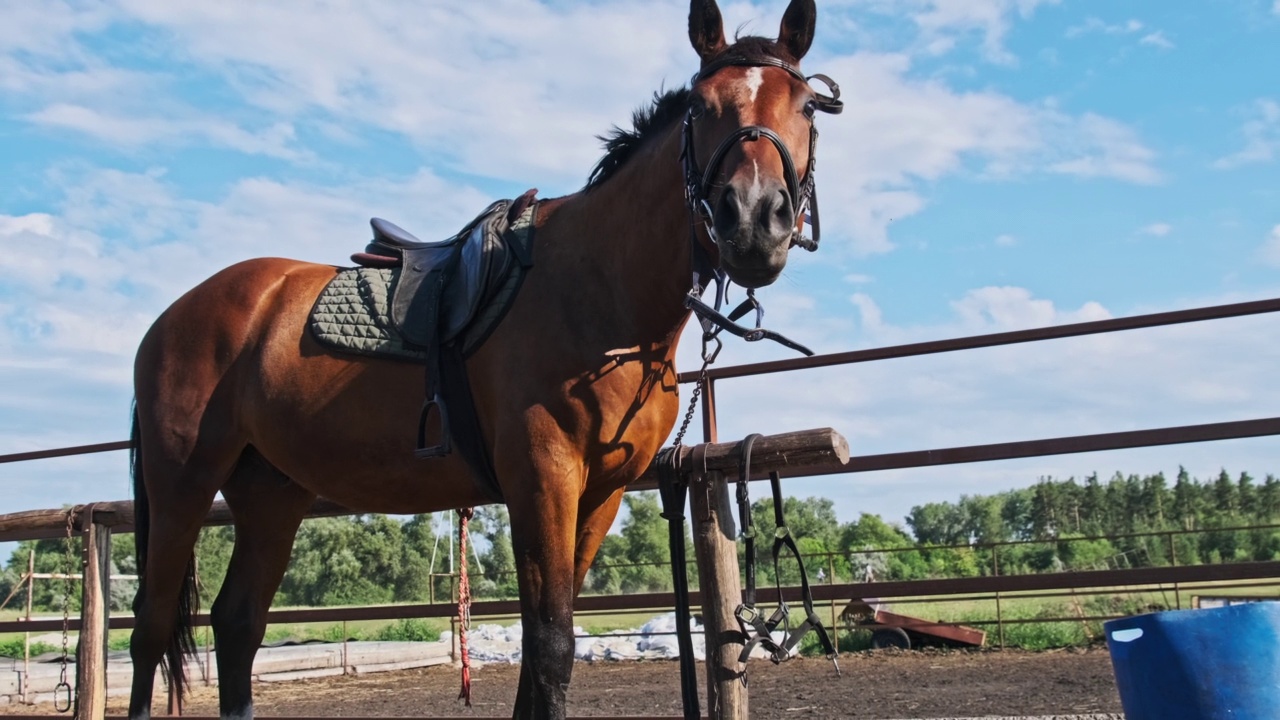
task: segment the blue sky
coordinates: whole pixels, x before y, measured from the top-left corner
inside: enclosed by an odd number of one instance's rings
[[[601,151],[596,138],[659,89],[684,83],[696,67],[681,2],[495,0],[484,3],[186,3],[121,1],[10,3],[0,40],[0,454],[126,438],[133,352],[148,324],[179,294],[228,263],[267,253],[340,264],[365,241],[368,216],[386,216],[424,237],[448,235],[489,201],[536,186],[547,196],[578,190]],[[1280,286],[1280,3],[1275,0],[845,0],[819,3],[818,38],[804,68],[835,77],[844,91],[845,115],[819,117],[824,246],[818,255],[796,255],[780,283],[762,293],[772,326],[824,352],[1278,296]],[[721,389],[722,437],[831,425],[846,434],[858,454],[1272,416],[1276,410],[1277,320],[1264,317],[725,383]],[[867,510],[897,521],[915,504],[1024,486],[1041,476],[1125,472],[1280,472],[1274,438],[794,482],[787,492],[830,496],[845,519]],[[0,466],[0,513],[129,496],[124,453]],[[728,28],[773,35],[785,2],[721,3]],[[781,348],[736,344],[721,356],[726,364],[786,356]],[[697,342],[686,342],[680,357],[690,367]]]

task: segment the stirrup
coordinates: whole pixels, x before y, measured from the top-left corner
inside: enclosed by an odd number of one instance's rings
[[[428,459],[446,456],[451,453],[451,439],[448,412],[443,400],[438,392],[432,398],[425,400],[420,416],[417,439],[417,447],[414,452],[415,459]],[[437,409],[441,422],[441,441],[438,445],[426,446],[426,426],[433,408]]]

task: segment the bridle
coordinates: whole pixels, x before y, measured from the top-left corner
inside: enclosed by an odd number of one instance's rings
[[[793,211],[789,247],[800,247],[812,252],[817,250],[821,237],[815,181],[817,130],[814,118],[817,111],[837,115],[843,111],[838,84],[824,74],[805,75],[795,66],[781,59],[767,56],[749,59],[731,56],[708,64],[692,78],[691,88],[726,67],[778,67],[809,86],[816,78],[828,87],[830,95],[814,92],[814,96],[806,103],[804,113],[810,124],[808,161],[803,178],[798,174],[791,153],[776,131],[761,125],[744,126],[726,136],[712,154],[705,168],[699,168],[694,145],[694,122],[699,116],[692,102],[683,119],[681,157],[685,181],[685,199],[690,212],[690,233],[693,263],[693,287],[686,299],[686,306],[698,315],[704,329],[704,345],[723,329],[750,341],[770,339],[809,355],[814,354],[803,346],[762,327],[763,308],[755,298],[753,289],[747,289],[747,299],[727,316],[720,313],[725,297],[728,281],[727,274],[711,261],[709,253],[697,236],[696,225],[700,217],[712,242],[716,243],[714,216],[709,198],[713,184],[728,153],[741,142],[756,142],[763,138],[773,144],[782,161],[788,195]],[[757,314],[754,329],[745,328],[733,322],[752,310]],[[714,306],[709,306],[700,299],[711,283],[716,285]],[[812,230],[812,238],[806,237],[801,230],[801,218],[808,220]]]
[[[724,330],[750,341],[769,339],[812,356],[810,349],[762,326],[764,310],[749,287],[746,299],[726,316],[720,312],[729,280],[726,272],[711,261],[708,250],[698,238],[696,224],[701,217],[712,242],[716,242],[713,212],[709,199],[711,187],[727,154],[740,142],[770,141],[780,154],[793,211],[789,248],[797,246],[816,251],[820,237],[814,179],[817,131],[813,121],[816,111],[837,114],[843,110],[838,85],[826,75],[806,76],[790,63],[771,57],[754,58],[728,57],[705,66],[692,80],[691,87],[728,66],[779,67],[807,85],[815,78],[828,86],[831,95],[814,94],[804,109],[810,125],[809,157],[803,178],[799,177],[791,153],[775,130],[759,125],[741,127],[724,138],[713,153],[705,169],[699,169],[693,142],[693,126],[697,116],[692,102],[683,121],[681,158],[685,179],[685,198],[690,212],[693,282],[684,305],[698,316],[702,329],[702,367],[684,418],[671,447],[663,450],[653,464],[659,469],[659,488],[663,503],[662,516],[668,520],[680,655],[681,692],[685,718],[701,718],[689,625],[690,611],[684,553],[684,508],[689,489],[680,471],[683,443],[703,387],[709,387],[708,370],[722,348],[718,335]],[[757,644],[764,644],[775,628],[789,617],[784,605],[765,620],[754,606],[754,575],[752,571],[749,596],[736,613],[743,630],[745,647],[741,663]],[[812,627],[819,631],[824,647],[834,662],[834,649],[812,606],[805,579],[807,620],[795,629],[783,644],[767,641],[775,663],[785,656]],[[754,438],[744,440],[743,472],[749,477],[750,448]],[[713,306],[707,305],[700,297],[713,281],[717,287]],[[780,489],[776,489],[775,510],[779,532],[783,531]],[[755,328],[746,328],[734,322],[754,309]],[[812,240],[803,236],[798,226],[806,214],[813,229]],[[705,445],[693,450],[696,466],[698,453],[705,452]],[[745,478],[740,486],[740,495],[745,492]],[[775,559],[780,546],[775,542]]]

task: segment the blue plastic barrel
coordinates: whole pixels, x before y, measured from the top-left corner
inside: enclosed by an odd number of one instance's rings
[[[1277,720],[1280,716],[1280,602],[1257,602],[1210,609],[1161,612],[1110,621],[1104,624],[1115,676],[1126,720]]]

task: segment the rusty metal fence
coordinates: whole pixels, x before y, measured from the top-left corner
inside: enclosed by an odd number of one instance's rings
[[[864,583],[831,583],[814,587],[815,599],[833,604],[859,597],[895,598],[900,601],[935,602],[957,597],[1000,599],[1012,593],[1046,597],[1056,593],[1107,592],[1117,587],[1179,592],[1224,583],[1273,587],[1280,576],[1280,561],[1209,565],[1097,570],[1074,572]],[[703,380],[703,426],[706,442],[717,442],[716,383],[720,380],[944,353],[1254,315],[1280,311],[1280,298],[1193,309],[909,344],[803,358],[710,369]],[[1221,440],[1280,435],[1280,416],[1223,422],[859,456],[821,474],[839,474],[1001,460]],[[270,622],[322,622],[452,616],[457,611],[452,602],[360,608],[333,608],[272,611]],[[60,537],[64,532],[67,510],[36,510],[0,516],[0,541]],[[581,597],[576,606],[580,612],[610,612],[669,608],[673,603],[669,593],[645,593],[614,597]],[[130,443],[123,441],[0,456],[0,464],[126,449]],[[132,529],[132,505],[127,502],[97,503],[92,521],[118,532]],[[517,601],[480,601],[473,608],[474,617],[518,615]],[[0,623],[0,632],[61,630],[61,622],[34,621],[29,623]],[[314,507],[312,517],[348,514],[342,507],[321,501]],[[112,628],[132,626],[132,617],[113,617],[107,624]],[[799,588],[782,588],[781,599],[798,601]],[[211,513],[210,523],[228,522],[224,507]],[[766,589],[761,592],[761,602],[777,602],[779,594]],[[643,480],[632,486],[634,490],[653,489],[653,481]],[[697,373],[680,374],[682,383],[698,382]]]

